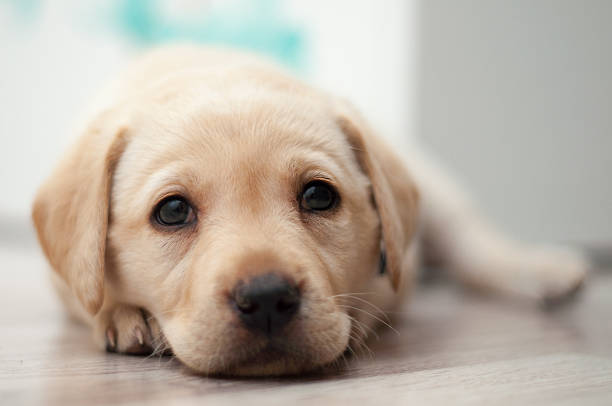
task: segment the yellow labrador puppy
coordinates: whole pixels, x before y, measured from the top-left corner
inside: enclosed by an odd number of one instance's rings
[[[491,291],[535,300],[562,297],[580,285],[587,265],[572,252],[524,247],[501,236],[480,217],[464,195],[423,155],[408,151],[402,161],[377,137],[361,116],[348,104],[298,81],[271,65],[245,54],[185,46],[161,49],[141,59],[107,90],[101,109],[91,119],[79,139],[39,191],[33,206],[33,217],[40,243],[54,271],[56,287],[70,312],[91,325],[98,344],[114,352],[143,354],[170,350],[191,369],[206,374],[257,375],[298,373],[333,363],[349,348],[358,346],[377,321],[376,308],[387,311],[398,304],[412,285],[422,246],[424,258],[434,258],[467,284]]]

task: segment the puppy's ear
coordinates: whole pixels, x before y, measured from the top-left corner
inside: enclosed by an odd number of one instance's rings
[[[403,267],[416,227],[419,194],[415,185],[399,158],[378,138],[374,134],[360,114],[350,106],[344,103],[337,106],[337,124],[345,135],[355,154],[360,167],[369,178],[372,186],[373,200],[378,212],[381,222],[383,245],[386,250],[386,266],[395,290],[399,288],[401,281]]]
[[[106,240],[109,212],[110,186],[112,174],[115,166],[126,145],[125,127],[119,125],[117,118],[113,112],[107,111],[98,116],[88,127],[51,175],[40,188],[33,203],[32,216],[40,244],[52,267],[67,283],[89,313],[96,314],[102,305],[104,294],[103,290]]]

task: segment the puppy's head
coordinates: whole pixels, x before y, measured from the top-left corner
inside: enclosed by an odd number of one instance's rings
[[[226,83],[218,87],[193,80],[187,88],[183,81],[158,84],[126,104],[99,116],[40,191],[34,205],[33,216],[44,251],[52,264],[90,313],[95,314],[105,302],[128,303],[146,308],[159,322],[174,353],[192,369],[205,373],[238,374],[273,374],[296,373],[334,362],[353,340],[358,342],[377,317],[371,305],[387,308],[410,281],[410,245],[416,213],[416,190],[396,158],[381,145],[351,108],[324,95],[289,82],[273,87],[259,86],[247,91],[244,83]]]

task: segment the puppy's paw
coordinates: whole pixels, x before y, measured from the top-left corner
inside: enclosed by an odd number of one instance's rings
[[[555,306],[573,298],[582,286],[587,275],[587,271],[589,267],[588,261],[578,253],[573,251],[560,248],[549,248],[534,251],[530,259],[531,265],[537,288],[537,297],[544,306],[548,307]]]
[[[96,321],[95,334],[97,343],[109,352],[113,352],[136,355],[145,355],[150,354],[162,347],[165,340],[156,320],[143,310],[134,306],[124,305],[117,305],[98,317]]]

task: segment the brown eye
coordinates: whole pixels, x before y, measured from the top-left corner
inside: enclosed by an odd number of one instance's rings
[[[335,206],[338,200],[338,196],[334,188],[330,185],[321,181],[314,181],[309,183],[304,187],[301,198],[301,207],[307,210],[320,211],[329,210]]]
[[[189,204],[182,196],[170,196],[159,203],[155,210],[155,218],[158,223],[165,226],[175,226],[187,224],[194,220],[194,215],[192,207]]]

